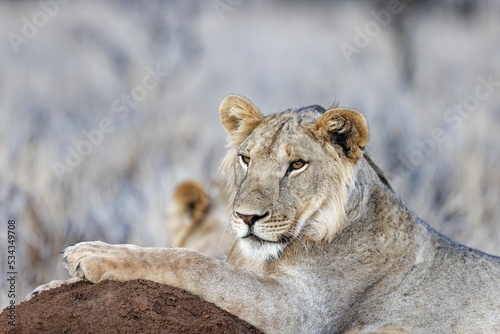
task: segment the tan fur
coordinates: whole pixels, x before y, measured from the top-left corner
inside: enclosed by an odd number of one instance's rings
[[[343,108],[335,108],[324,113],[318,120],[313,130],[317,133],[317,139],[323,142],[330,141],[332,136],[346,135],[346,138],[348,150],[348,157],[352,159],[354,162],[358,162],[362,155],[369,138],[368,126],[363,115],[353,109]]]
[[[167,222],[167,228],[168,234],[172,241],[170,245],[173,247],[183,247],[193,249],[210,256],[215,257],[223,257],[229,252],[235,240],[230,232],[224,218],[226,214],[227,201],[221,192],[220,185],[213,183],[211,189],[214,195],[210,196],[201,184],[195,181],[185,181],[177,186],[172,197],[172,202],[169,212],[169,218]]]
[[[239,145],[252,131],[261,121],[263,117],[257,108],[247,99],[236,95],[232,95],[225,98],[221,103],[220,108],[221,122],[226,129],[230,129],[231,133],[230,140],[233,145]]]
[[[265,117],[246,99],[231,95],[223,101],[220,112],[222,123],[228,133],[228,151],[222,166],[232,206],[230,220],[237,242],[227,262],[222,262],[195,251],[182,248],[143,248],[131,245],[111,245],[100,242],[85,242],[67,248],[64,253],[64,263],[73,276],[96,283],[107,279],[116,280],[147,279],[184,289],[211,302],[269,333],[500,333],[500,259],[452,242],[437,232],[415,215],[393,191],[379,169],[369,158],[364,158],[363,151],[368,139],[368,128],[363,115],[351,109],[337,108],[327,111],[316,106],[289,110]],[[50,288],[50,284],[38,290]]]
[[[350,330],[344,334],[410,334],[412,333],[406,331],[403,329],[398,327],[394,327],[389,325],[390,326],[383,326],[379,328],[371,329],[356,329]]]

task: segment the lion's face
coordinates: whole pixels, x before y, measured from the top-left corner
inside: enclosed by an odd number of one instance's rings
[[[357,161],[361,155],[362,149],[367,139],[367,132],[362,134],[362,141],[353,146],[349,137],[354,130],[359,137],[359,131],[349,117],[361,115],[354,111],[346,109],[335,109],[325,112],[318,107],[304,108],[299,112],[291,110],[265,117],[247,100],[236,96],[230,96],[224,100],[221,106],[221,115],[223,124],[229,133],[229,150],[224,163],[226,171],[230,174],[233,205],[231,217],[231,223],[236,235],[240,240],[239,245],[244,254],[251,257],[265,259],[278,257],[288,244],[298,238],[307,238],[315,240],[333,237],[344,219],[346,201]]]
[[[338,166],[341,162],[338,156],[325,155],[323,147],[311,137],[310,130],[303,124],[299,124],[299,115],[292,113],[285,113],[264,120],[239,147],[233,159],[233,164],[236,186],[231,220],[233,228],[247,253],[253,254],[256,249],[261,249],[266,256],[277,256],[292,239],[299,236],[306,222],[322,207],[330,192],[330,184],[335,181],[335,175],[323,175],[328,166]]]

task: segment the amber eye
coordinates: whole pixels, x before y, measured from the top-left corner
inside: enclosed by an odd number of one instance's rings
[[[251,159],[250,158],[250,157],[242,155],[240,155],[240,158],[242,162],[246,165],[248,165],[249,164]]]
[[[297,170],[303,168],[306,164],[307,163],[303,160],[299,159],[291,163],[289,169],[292,170]]]

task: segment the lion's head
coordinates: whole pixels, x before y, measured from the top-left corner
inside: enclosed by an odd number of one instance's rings
[[[353,109],[337,108],[326,110],[318,106],[292,109],[265,117],[260,112],[251,102],[241,96],[227,96],[220,105],[221,122],[228,133],[228,151],[221,168],[227,180],[232,203],[231,225],[239,241],[240,251],[252,258],[265,260],[278,257],[288,245],[296,239],[319,241],[324,240],[331,241],[344,222],[349,189],[353,186],[355,171],[369,137],[367,124],[363,115]]]

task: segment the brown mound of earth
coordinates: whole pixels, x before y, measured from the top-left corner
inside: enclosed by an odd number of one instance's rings
[[[184,291],[149,281],[137,280],[138,281],[120,282],[107,281],[97,284],[80,282],[44,292],[29,301],[16,306],[16,325],[8,325],[8,308],[1,313],[0,332],[12,334],[19,333],[160,333],[260,333],[256,328],[212,304]]]

